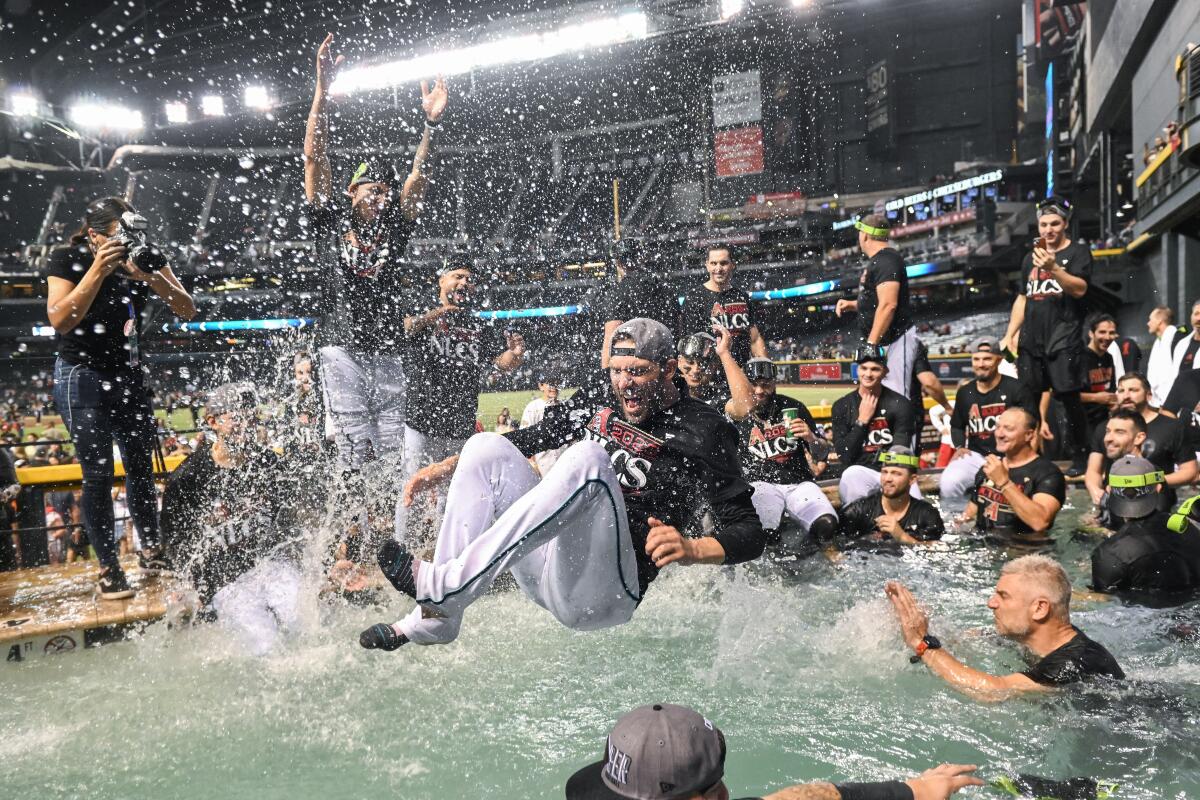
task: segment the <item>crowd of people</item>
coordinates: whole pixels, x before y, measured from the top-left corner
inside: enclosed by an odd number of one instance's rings
[[[196,306],[164,260],[134,258],[126,232],[140,223],[135,209],[116,197],[93,201],[73,242],[49,261],[48,315],[60,342],[51,388],[83,473],[82,491],[53,506],[63,531],[78,523],[86,535],[61,542],[64,560],[90,545],[100,563],[99,596],[110,601],[134,596],[118,556],[134,551],[142,574],[173,572],[194,595],[195,617],[223,624],[255,653],[269,653],[296,625],[305,585],[300,568],[316,508],[335,534],[324,557],[331,587],[351,599],[378,575],[413,604],[404,616],[362,630],[358,644],[371,651],[446,644],[458,638],[468,609],[504,574],[567,629],[590,631],[628,623],[662,570],[748,563],[775,549],[805,555],[824,549],[887,551],[922,547],[943,537],[947,522],[921,492],[919,441],[926,392],[946,408],[952,451],[939,480],[942,509],[958,504],[957,529],[1029,553],[1004,565],[989,603],[998,633],[1025,646],[1032,662],[1025,672],[991,676],[948,654],[909,588],[892,582],[884,589],[913,662],[969,696],[992,700],[1082,681],[1123,679],[1117,658],[1071,623],[1071,585],[1061,565],[1037,550],[1052,544],[1069,477],[1084,477],[1101,524],[1111,529],[1092,554],[1094,590],[1177,603],[1200,587],[1200,507],[1175,507],[1177,492],[1195,482],[1200,408],[1200,302],[1192,312],[1193,334],[1177,338],[1167,308],[1150,315],[1155,343],[1144,375],[1133,348],[1122,349],[1112,317],[1089,315],[1090,253],[1069,238],[1070,205],[1057,197],[1038,204],[1039,241],[1021,267],[1024,281],[1003,340],[981,336],[970,348],[974,376],[949,403],[919,339],[904,260],[890,244],[887,217],[870,213],[855,221],[863,267],[856,296],[837,301],[837,315],[857,318],[856,385],[835,403],[826,432],[803,403],[782,393],[754,305],[735,279],[737,251],[717,243],[705,251],[706,279],[677,294],[648,269],[635,242],[621,242],[615,253],[616,281],[591,308],[597,342],[581,388],[565,399],[562,375],[549,369],[538,376],[539,395],[518,418],[504,408],[491,432],[479,432],[478,392],[489,374],[523,369],[527,345],[520,333],[473,313],[482,303],[470,260],[447,260],[434,275],[415,275],[404,260],[450,95],[442,81],[422,85],[423,132],[407,174],[370,159],[337,184],[328,155],[329,89],[340,63],[330,35],[317,50],[317,83],[304,142],[308,228],[331,285],[317,352],[296,354],[282,437],[256,418],[263,402],[252,383],[222,384],[203,400],[203,435],[190,445],[159,500],[150,457],[156,440],[137,325],[152,293],[184,319]],[[716,727],[688,709],[652,705],[620,720],[601,761],[572,778],[568,797],[729,797],[721,778],[725,746]],[[824,785],[825,797],[942,799],[976,780],[969,766],[946,765],[904,782]],[[1066,473],[1042,452],[1051,400],[1064,408]],[[112,494],[114,441],[126,474],[123,496]],[[671,754],[649,757],[647,741],[670,729]],[[837,477],[837,506],[817,480]],[[689,765],[684,779],[671,778],[670,758]]]

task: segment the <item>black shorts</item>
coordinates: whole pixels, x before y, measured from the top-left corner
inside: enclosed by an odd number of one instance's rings
[[[1082,348],[1078,350],[1064,351],[1048,354],[1034,354],[1019,350],[1017,365],[1019,379],[1028,387],[1035,397],[1039,397],[1043,391],[1050,390],[1056,395],[1066,393],[1082,391],[1086,384],[1083,352]]]

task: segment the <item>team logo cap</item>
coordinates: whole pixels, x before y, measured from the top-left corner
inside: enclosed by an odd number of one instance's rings
[[[1147,460],[1138,456],[1127,455],[1114,462],[1109,471],[1108,482],[1108,508],[1116,516],[1124,518],[1138,518],[1147,516],[1157,509],[1159,497],[1158,486],[1165,483],[1164,473]]]
[[[675,354],[671,331],[663,323],[647,318],[636,318],[625,322],[614,332],[610,349],[610,356],[632,356],[652,361],[661,364],[673,358]]]

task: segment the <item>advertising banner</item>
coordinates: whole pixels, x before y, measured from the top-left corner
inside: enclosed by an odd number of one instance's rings
[[[716,165],[716,175],[720,178],[741,176],[762,173],[764,166],[762,128],[756,125],[747,127],[721,131],[714,133],[714,149]]]

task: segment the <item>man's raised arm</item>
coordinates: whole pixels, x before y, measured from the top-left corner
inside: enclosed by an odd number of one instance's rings
[[[341,54],[334,59],[330,51],[333,35],[328,34],[318,49],[317,60],[317,84],[306,125],[303,153],[304,165],[305,196],[309,203],[323,205],[332,197],[332,185],[331,168],[327,148],[328,124],[326,106],[330,87],[344,58]]]
[[[421,139],[414,156],[410,173],[406,179],[401,194],[401,209],[409,221],[415,221],[419,213],[419,207],[428,185],[426,166],[431,150],[431,144],[434,131],[438,129],[448,101],[448,93],[443,78],[438,76],[431,91],[426,80],[421,82],[422,106],[425,116],[425,123]]]

